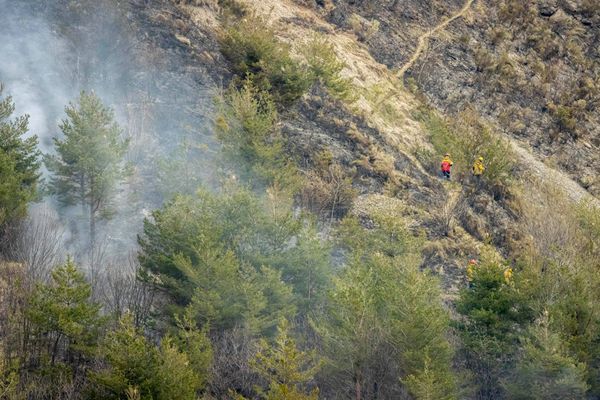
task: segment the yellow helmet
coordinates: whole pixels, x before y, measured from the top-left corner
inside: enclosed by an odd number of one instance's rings
[[[479,161],[483,161],[484,159],[481,155],[479,158]]]

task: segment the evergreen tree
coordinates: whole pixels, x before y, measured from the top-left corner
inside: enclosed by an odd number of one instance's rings
[[[278,333],[273,345],[269,345],[264,339],[260,343],[260,349],[252,363],[252,367],[267,383],[266,391],[260,388],[257,390],[260,398],[267,400],[317,400],[319,391],[317,387],[309,391],[307,387],[314,380],[314,376],[320,367],[320,363],[315,352],[304,352],[298,349],[295,341],[290,335],[288,321],[282,320],[278,326]]]
[[[105,369],[92,375],[92,380],[96,385],[90,394],[91,398],[106,399],[126,399],[136,395],[141,399],[170,400],[174,399],[191,400],[196,399],[196,392],[202,388],[202,381],[190,364],[190,360],[187,354],[179,350],[170,337],[163,338],[159,347],[153,345],[134,327],[132,317],[128,314],[120,320],[118,328],[107,335],[103,345],[102,352],[108,365]]]
[[[78,269],[70,258],[65,264],[56,268],[51,274],[51,282],[47,284],[39,284],[32,295],[27,313],[28,319],[32,326],[33,339],[38,342],[48,353],[52,364],[61,359],[73,359],[75,355],[91,357],[96,349],[98,336],[104,320],[99,315],[100,305],[91,301],[92,289],[82,273]]]
[[[463,340],[464,352],[468,367],[473,373],[478,386],[478,395],[484,398],[497,398],[505,395],[501,384],[501,380],[514,366],[515,354],[519,347],[519,340],[523,332],[523,327],[531,321],[531,313],[528,304],[517,289],[519,274],[515,274],[511,283],[506,282],[504,272],[508,266],[491,249],[487,249],[482,255],[479,265],[475,268],[469,288],[462,290],[457,305],[457,311],[465,317],[458,325]]]
[[[211,322],[211,328],[216,330],[229,328],[241,323],[255,332],[269,330],[272,334],[279,318],[292,316],[297,304],[306,310],[325,294],[328,246],[322,245],[309,221],[302,227],[304,220],[293,215],[290,202],[278,199],[274,192],[270,192],[268,198],[263,200],[246,190],[235,188],[218,194],[199,191],[195,197],[179,196],[153,215],[153,220],[145,222],[144,233],[140,240],[141,250],[139,258],[143,269],[142,277],[166,289],[175,301],[172,309],[190,304],[195,311],[195,319],[200,322]]]
[[[91,287],[70,259],[65,264],[52,271],[50,283],[38,284],[30,298],[26,314],[26,333],[21,364],[29,373],[25,382],[36,382],[26,388],[27,398],[60,398],[66,389],[80,383],[85,377],[85,372],[91,364],[97,348],[98,339],[105,321],[99,316],[100,305],[91,301]]]
[[[0,227],[14,219],[25,215],[28,202],[34,199],[40,175],[39,171],[40,163],[39,159],[40,153],[37,147],[38,141],[37,136],[24,137],[28,131],[29,115],[21,116],[11,120],[15,107],[11,97],[0,98]],[[0,97],[3,89],[0,84]]]
[[[585,364],[577,362],[575,358],[570,356],[566,351],[566,347],[559,335],[550,330],[548,313],[546,313],[536,325],[529,330],[529,337],[524,346],[522,357],[518,362],[513,376],[505,384],[512,400],[533,400],[554,399],[559,400],[584,399],[588,388],[586,381],[586,369]]]
[[[416,398],[426,398],[430,393],[441,394],[440,400],[456,398],[455,379],[451,370],[452,350],[445,336],[449,328],[449,317],[441,302],[439,282],[418,269],[419,243],[410,234],[396,214],[373,215],[374,230],[363,229],[356,220],[348,219],[343,223],[341,231],[345,246],[352,250],[347,265],[335,279],[324,316],[312,323],[321,336],[332,367],[328,381],[341,380],[342,384],[337,390],[348,390],[345,396],[359,399],[366,397],[392,398],[401,396],[407,390],[399,385],[401,381]]]
[[[298,188],[300,180],[297,169],[289,155],[285,153],[283,139],[277,125],[278,116],[275,105],[268,93],[257,89],[250,80],[246,80],[240,90],[233,86],[228,89],[219,104],[220,108],[216,120],[216,126],[217,136],[221,143],[224,156],[236,170],[243,182],[251,182],[254,186],[262,188],[273,185],[292,192]]]
[[[180,351],[185,352],[188,356],[192,370],[193,370],[198,378],[198,385],[203,388],[208,382],[210,377],[213,358],[212,344],[208,336],[208,326],[205,326],[202,330],[198,329],[193,319],[193,314],[188,307],[182,317],[176,317],[177,327],[177,334],[174,341]]]
[[[141,398],[145,398],[155,392],[154,382],[158,355],[155,348],[134,328],[132,316],[128,314],[121,318],[117,329],[108,333],[101,349],[108,366],[105,370],[92,374],[92,381],[98,387],[94,389],[102,393],[98,398],[124,399],[128,388],[136,388],[141,394]]]
[[[51,193],[55,194],[63,205],[81,204],[84,212],[88,214],[90,239],[90,248],[94,246],[96,230],[95,226],[97,219],[110,217],[112,211],[110,205],[117,185],[124,179],[127,171],[122,161],[129,142],[120,138],[121,131],[114,119],[113,111],[102,104],[101,100],[93,93],[82,92],[76,104],[71,103],[65,110],[67,117],[60,125],[64,138],[53,138],[57,154],[45,156],[45,165],[53,174],[50,183]]]

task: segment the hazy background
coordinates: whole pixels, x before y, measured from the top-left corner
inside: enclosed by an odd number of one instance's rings
[[[115,204],[116,215],[111,221],[98,222],[99,249],[94,257],[110,263],[124,263],[136,249],[136,235],[140,232],[143,219],[176,192],[193,192],[201,182],[210,183],[214,168],[210,125],[215,84],[200,70],[190,68],[191,60],[161,44],[161,35],[150,37],[137,28],[144,24],[143,15],[130,8],[129,3],[116,0],[84,0],[76,2],[63,0],[37,1],[0,0],[0,80],[5,86],[3,95],[13,95],[17,115],[30,114],[30,133],[39,136],[40,149],[45,153],[52,152],[52,138],[61,135],[58,125],[65,116],[64,107],[76,98],[81,90],[96,92],[106,104],[112,107],[125,136],[131,140],[127,160],[132,167],[132,175],[120,188]],[[82,264],[90,263],[90,256],[84,248],[87,241],[87,222],[78,207],[61,209],[51,197],[45,197],[42,202],[32,207],[30,225],[50,224],[57,229],[66,249]]]

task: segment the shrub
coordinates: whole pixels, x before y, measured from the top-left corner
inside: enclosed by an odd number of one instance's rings
[[[291,58],[290,53],[290,46],[278,40],[273,31],[265,20],[255,15],[249,15],[244,18],[233,23],[226,29],[220,39],[221,50],[224,55],[231,63],[234,71],[240,79],[248,79],[260,90],[268,92],[272,95],[277,104],[288,104],[301,97],[313,83],[311,75],[306,67]]]
[[[380,24],[378,20],[373,19],[370,21],[364,18],[357,14],[352,14],[348,20],[348,22],[352,30],[357,36],[360,41],[368,42],[379,30]]]
[[[473,110],[469,109],[446,121],[432,112],[425,115],[425,124],[431,136],[431,141],[436,151],[440,156],[446,152],[450,153],[454,162],[454,176],[464,177],[470,173],[474,160],[479,156],[483,156],[486,169],[482,179],[494,193],[498,194],[509,186],[514,168],[515,163],[513,154],[509,144],[491,130],[489,126],[482,122]]]
[[[339,60],[335,52],[333,45],[324,38],[320,36],[316,36],[301,49],[314,80],[320,82],[328,91],[332,96],[340,99],[349,100],[353,100],[352,93],[351,80],[341,76],[341,73],[345,66],[343,62]]]
[[[555,118],[558,125],[561,129],[570,131],[575,129],[577,125],[576,121],[573,117],[572,111],[570,107],[562,105],[560,105],[553,107],[549,107],[551,111]]]
[[[356,196],[356,191],[352,186],[352,178],[348,176],[343,167],[329,158],[331,152],[327,152],[319,154],[319,159],[321,165],[317,165],[316,169],[307,173],[304,186],[302,192],[302,201],[303,205],[318,215],[332,219],[336,217],[343,217],[348,211],[352,205],[353,201]]]
[[[255,88],[250,80],[246,80],[240,90],[231,86],[220,101],[220,110],[216,119],[217,136],[222,143],[225,155],[237,169],[243,180],[257,183],[263,186],[275,185],[293,191],[299,186],[299,176],[295,167],[290,159],[284,152],[282,138],[276,125],[277,117],[275,106],[268,93]]]
[[[494,70],[495,64],[493,54],[486,49],[482,47],[479,48],[474,51],[474,59],[478,72],[484,72],[488,73]]]

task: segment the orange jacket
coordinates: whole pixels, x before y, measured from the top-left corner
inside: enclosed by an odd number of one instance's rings
[[[448,157],[444,157],[441,164],[441,170],[445,172],[450,172],[450,170],[453,164],[452,160]]]

